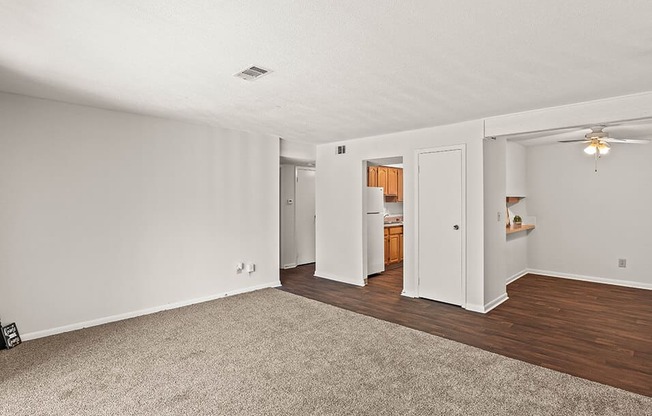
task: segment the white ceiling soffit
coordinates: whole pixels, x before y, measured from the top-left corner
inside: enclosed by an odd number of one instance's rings
[[[476,0],[439,1],[417,0],[407,2],[363,0],[345,2],[313,1],[113,0],[72,0],[52,2],[33,0],[0,0],[0,90],[14,93],[152,115],[206,122],[224,127],[272,134],[293,140],[321,143],[400,131],[652,90],[652,24],[652,1],[646,0],[522,1],[487,2]],[[254,82],[244,82],[232,75],[254,64],[275,70]]]
[[[295,158],[291,158],[282,156],[280,158],[280,164],[293,165],[297,166],[310,167],[316,167],[316,162],[313,160],[307,160]]]
[[[525,146],[552,144],[564,140],[582,139],[587,133],[591,132],[591,126],[584,126],[584,127],[557,129],[546,131],[520,134],[507,137],[507,139],[517,142]],[[647,119],[643,120],[639,120],[605,124],[604,130],[611,138],[628,139],[652,139],[652,119]]]
[[[403,163],[403,157],[401,156],[395,156],[397,157],[393,157],[383,158],[370,160],[369,159],[368,164],[372,166],[381,166],[394,165],[398,165]]]

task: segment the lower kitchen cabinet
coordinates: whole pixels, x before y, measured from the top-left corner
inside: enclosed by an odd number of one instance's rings
[[[399,263],[403,260],[403,226],[397,226],[395,227],[385,227],[385,264],[388,265]]]

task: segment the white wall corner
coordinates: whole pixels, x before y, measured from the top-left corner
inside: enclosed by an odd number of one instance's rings
[[[358,286],[362,287],[365,286],[363,279],[359,280],[354,280],[349,278],[338,276],[332,274],[324,273],[319,271],[315,271],[314,276],[317,277],[335,281],[342,283]]]
[[[407,297],[410,298],[417,298],[419,297],[417,293],[414,291],[405,290],[401,292],[401,296]]]
[[[489,302],[484,305],[484,313],[487,313],[509,299],[507,293],[505,292],[499,296],[495,299]]]
[[[515,281],[529,273],[528,269],[526,269],[519,272],[518,272],[511,276],[507,278],[506,283],[507,284],[509,284]]]
[[[467,304],[465,308],[466,310],[474,312],[486,314],[487,313],[509,299],[507,293],[503,293],[495,299],[483,305],[475,304]]]
[[[477,304],[473,304],[467,303],[465,309],[472,312],[483,313],[485,313],[484,305]]]

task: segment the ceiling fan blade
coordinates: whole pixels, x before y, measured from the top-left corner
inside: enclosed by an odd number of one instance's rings
[[[606,138],[601,141],[614,143],[633,144],[646,144],[650,143],[650,139],[626,139],[610,138]]]
[[[572,140],[561,140],[557,142],[562,143],[573,143],[577,142],[588,143],[592,142],[590,140],[582,139],[576,139]]]

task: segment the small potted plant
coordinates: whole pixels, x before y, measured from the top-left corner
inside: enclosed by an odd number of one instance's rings
[[[515,215],[513,221],[513,227],[516,228],[520,228],[522,224],[522,219],[519,215]]]

